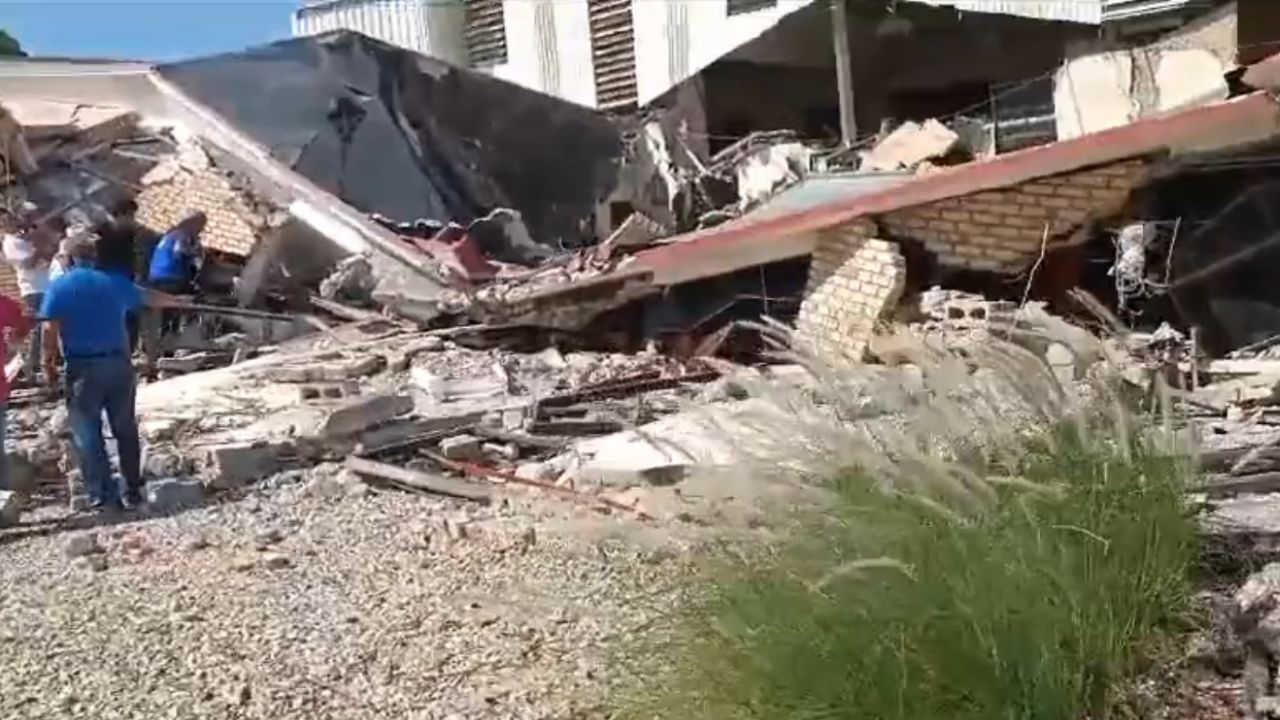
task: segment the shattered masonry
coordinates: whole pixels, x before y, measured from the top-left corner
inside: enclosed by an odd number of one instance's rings
[[[1093,218],[1102,218],[1119,213],[1132,191],[1145,181],[1147,165],[1144,159],[1132,159],[1090,169],[1026,182],[1001,190],[989,190],[888,213],[876,219],[893,235],[922,241],[928,250],[937,254],[941,264],[1010,273],[1021,271],[1036,257],[1045,238],[1046,222],[1049,240],[1058,239]]]
[[[896,243],[873,237],[876,229],[870,222],[860,221],[844,229],[825,233],[819,240],[803,302],[796,323],[796,340],[816,351],[847,357],[855,361],[862,360],[878,320],[897,306],[905,285],[906,263]]]
[[[260,230],[246,219],[253,216],[240,194],[222,174],[211,167],[194,172],[180,169],[172,179],[150,185],[137,196],[139,221],[148,227],[162,229],[171,227],[181,220],[184,212],[190,209],[202,210],[208,217],[208,224],[202,236],[203,244],[210,249],[246,258],[252,253]]]

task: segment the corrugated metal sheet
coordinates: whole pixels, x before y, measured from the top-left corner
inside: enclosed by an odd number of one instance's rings
[[[504,7],[504,0],[466,0],[466,20],[465,35],[469,61],[473,67],[482,67],[505,63],[507,59],[507,42],[505,30]]]
[[[389,43],[425,54],[431,54],[430,41],[424,18],[428,5],[439,0],[322,0],[306,5],[294,12],[292,23],[293,35],[297,37],[315,35],[339,29],[350,29]]]
[[[592,58],[597,97],[597,104],[600,109],[620,109],[632,107],[637,103],[638,92],[634,38],[634,23],[631,0],[587,0],[591,38]]]
[[[1099,24],[1102,20],[1102,6],[1106,0],[914,0],[936,6],[953,6],[960,10],[975,12],[1003,14],[1043,20],[1065,21],[1089,24]]]

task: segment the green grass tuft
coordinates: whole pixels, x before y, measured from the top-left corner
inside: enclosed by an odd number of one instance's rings
[[[1185,620],[1194,534],[1183,499],[1190,471],[1185,463],[1171,459],[1132,416],[1083,428],[1078,418],[1051,420],[1024,437],[1012,463],[950,469],[942,474],[979,488],[977,495],[895,483],[886,491],[885,483],[862,472],[840,472],[830,482],[832,503],[797,513],[786,539],[772,546],[719,548],[664,626],[631,641],[620,653],[616,717],[628,719],[895,720],[1080,720],[1107,717],[1117,688],[1143,669],[1159,639]]]

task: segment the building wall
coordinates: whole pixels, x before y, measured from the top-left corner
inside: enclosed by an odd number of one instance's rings
[[[206,169],[198,172],[179,171],[172,180],[147,186],[135,197],[139,207],[138,219],[142,224],[157,232],[164,232],[182,219],[185,212],[190,209],[204,211],[208,217],[208,223],[202,237],[202,244],[209,249],[241,257],[250,256],[261,232],[252,212],[239,192],[233,188],[226,178],[214,169]]]
[[[903,293],[907,275],[906,262],[895,239],[920,241],[938,257],[940,265],[1015,274],[1024,270],[1037,259],[1046,236],[1057,239],[1045,249],[1052,249],[1088,220],[1120,213],[1132,190],[1147,178],[1147,163],[1139,158],[1023,183],[999,191],[987,191],[860,219],[818,236],[804,298],[796,323],[796,340],[802,347],[856,361],[862,360],[877,324],[894,312]]]
[[[295,37],[314,35],[341,29],[354,30],[383,41],[456,64],[466,63],[466,51],[462,33],[465,21],[465,6],[462,0],[327,0],[308,4],[294,12],[292,19],[292,32]]]
[[[813,0],[779,0],[774,6],[734,15],[728,15],[728,4],[723,0],[633,0],[633,9],[639,103],[643,106],[741,45],[759,36],[788,15],[810,4]]]
[[[801,347],[827,355],[861,362],[878,323],[896,308],[904,289],[906,277],[906,263],[896,243],[875,237],[875,225],[867,221],[857,221],[844,228],[825,233],[821,236],[812,261],[810,276],[796,324],[795,340]]]
[[[1050,249],[1063,243],[1066,235],[1090,220],[1111,216],[1121,211],[1131,191],[1143,183],[1146,177],[1146,162],[1135,159],[1024,183],[1003,190],[987,191],[896,211],[876,218],[882,228],[893,236],[920,241],[945,266],[1009,273],[1019,273],[1037,258],[1047,233]]]
[[[504,25],[507,47],[507,63],[477,69],[513,83],[589,107],[595,107],[597,103],[592,60],[590,22],[586,0],[503,0]]]

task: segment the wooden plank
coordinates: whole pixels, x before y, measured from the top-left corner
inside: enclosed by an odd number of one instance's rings
[[[491,499],[490,488],[469,481],[424,473],[409,469],[356,457],[348,457],[345,464],[348,469],[364,477],[383,480],[437,494],[464,499],[487,504]]]

